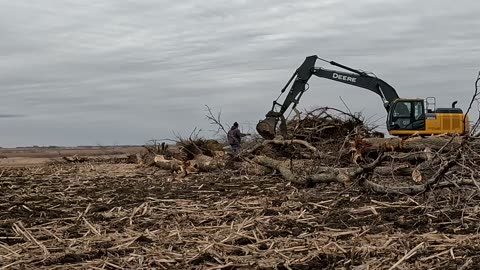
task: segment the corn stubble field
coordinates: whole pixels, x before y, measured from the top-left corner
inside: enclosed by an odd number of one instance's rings
[[[0,269],[358,269],[478,269],[480,265],[480,223],[479,188],[452,176],[462,165],[456,164],[436,187],[424,192],[410,195],[369,191],[356,178],[349,184],[333,181],[302,185],[285,179],[285,171],[272,170],[267,173],[253,173],[244,165],[253,163],[252,159],[245,158],[240,161],[231,161],[221,169],[200,171],[188,174],[176,173],[144,163],[134,164],[123,162],[57,162],[33,166],[0,169]],[[376,176],[373,172],[368,181],[395,186],[415,186],[411,176]],[[282,155],[275,144],[247,154],[275,157],[279,161],[291,148],[282,148]],[[286,162],[299,178],[305,170],[305,164]],[[347,167],[350,161],[339,161],[336,154],[333,161],[340,167]],[[442,168],[442,164],[432,164],[434,174]],[[323,157],[326,161],[313,161],[328,166],[328,157]],[[391,159],[383,162],[389,164],[396,162]]]

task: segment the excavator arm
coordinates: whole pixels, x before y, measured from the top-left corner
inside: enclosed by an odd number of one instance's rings
[[[387,83],[376,77],[359,70],[354,69],[332,61],[325,61],[330,64],[351,72],[338,71],[315,67],[316,60],[321,59],[314,55],[306,58],[302,64],[295,72],[281,91],[281,94],[285,92],[290,84],[293,83],[282,105],[275,100],[271,109],[266,115],[266,120],[260,121],[257,126],[257,130],[262,137],[267,138],[273,138],[275,135],[275,131],[278,120],[281,119],[281,130],[285,131],[285,121],[284,114],[292,104],[294,109],[298,104],[300,99],[305,91],[307,90],[308,82],[312,75],[359,87],[370,90],[380,96],[384,104],[385,110],[389,111],[391,103],[399,97],[395,89]]]

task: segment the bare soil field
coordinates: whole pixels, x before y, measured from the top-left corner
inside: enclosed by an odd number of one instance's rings
[[[366,194],[354,188],[346,189],[336,183],[299,188],[292,185],[277,174],[259,177],[245,175],[238,171],[193,174],[183,177],[165,171],[133,164],[55,164],[0,169],[0,269],[480,269],[480,238],[478,234],[480,212],[478,192],[470,187],[437,190],[416,197]]]
[[[115,147],[76,147],[40,148],[30,147],[32,148],[4,148],[0,149],[0,167],[10,167],[15,166],[20,167],[45,164],[53,160],[56,160],[65,156],[100,156],[123,155],[134,154],[142,151],[144,147],[138,146],[119,146]]]

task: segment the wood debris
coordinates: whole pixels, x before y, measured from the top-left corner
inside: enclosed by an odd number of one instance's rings
[[[221,143],[190,138],[174,146],[157,145],[141,155],[137,164],[90,160],[52,163],[46,166],[2,169],[0,181],[0,269],[280,269],[480,269],[480,188],[479,184],[480,140],[471,137],[443,136],[428,138],[381,138],[357,119],[336,118],[327,110],[317,110],[304,119],[298,118],[288,124],[291,137],[246,143],[239,158],[232,158]]]

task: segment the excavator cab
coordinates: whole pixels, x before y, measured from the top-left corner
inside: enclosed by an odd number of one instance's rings
[[[421,99],[399,99],[392,103],[390,114],[389,117],[388,130],[425,130],[425,116],[424,101]]]
[[[464,134],[468,132],[470,127],[468,118],[461,109],[455,107],[456,101],[452,103],[452,108],[441,108],[435,109],[435,101],[431,102],[432,98],[422,99],[399,99],[392,102],[387,119],[387,129],[391,135],[402,136],[406,136],[414,134],[423,135],[432,135],[450,133]],[[433,109],[429,106],[433,104]]]

